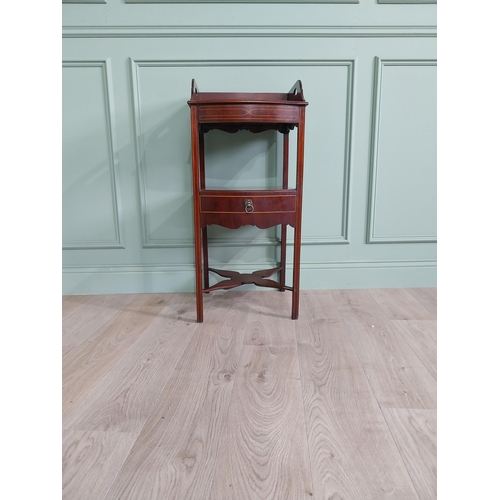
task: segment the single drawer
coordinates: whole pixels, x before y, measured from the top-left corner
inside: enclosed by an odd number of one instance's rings
[[[259,214],[286,213],[295,212],[296,208],[296,194],[257,194],[249,192],[242,194],[241,192],[238,194],[228,194],[224,195],[218,194],[206,194],[201,195],[201,213],[212,213]]]
[[[245,104],[226,104],[222,105],[199,105],[199,123],[216,123],[220,122],[227,123],[237,122],[244,123],[248,122],[271,123],[299,123],[299,107],[290,105]]]

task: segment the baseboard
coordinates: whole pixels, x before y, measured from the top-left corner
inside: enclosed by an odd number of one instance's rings
[[[435,287],[437,279],[437,260],[416,260],[412,261],[361,261],[301,263],[301,289],[347,289],[421,287]],[[77,266],[63,268],[62,287],[64,295],[81,294],[159,293],[176,292],[194,292],[194,265],[181,264],[183,265],[133,265],[85,267]],[[275,263],[263,264],[234,263],[230,265],[214,265],[214,267],[248,273],[260,268],[273,267]],[[292,280],[292,272],[290,264],[287,268],[287,282]],[[241,290],[252,289],[254,285],[245,285]],[[211,282],[215,283],[218,278],[211,273]]]

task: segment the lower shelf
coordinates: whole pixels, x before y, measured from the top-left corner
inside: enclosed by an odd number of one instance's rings
[[[252,284],[263,287],[274,288],[284,291],[284,290],[293,291],[293,288],[267,278],[278,272],[283,270],[282,266],[275,268],[255,271],[250,274],[244,274],[234,271],[229,271],[219,270],[212,268],[208,268],[208,270],[228,279],[220,282],[212,286],[203,289],[204,294],[216,290],[227,290],[246,284]]]

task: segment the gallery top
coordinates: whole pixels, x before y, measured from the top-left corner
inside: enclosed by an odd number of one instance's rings
[[[197,122],[202,132],[207,132],[212,129],[219,129],[229,132],[235,132],[242,129],[258,132],[273,129],[286,133],[293,129],[300,121],[301,108],[308,105],[304,98],[302,85],[299,79],[288,93],[251,93],[229,92],[200,92],[196,83],[193,78],[191,89],[191,99],[187,102],[192,111],[192,120]]]

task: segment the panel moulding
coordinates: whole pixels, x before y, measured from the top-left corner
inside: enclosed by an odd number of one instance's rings
[[[378,152],[379,136],[379,129],[381,106],[382,76],[384,66],[437,66],[437,60],[397,60],[381,59],[376,56],[375,61],[374,85],[372,117],[372,129],[370,151],[370,164],[368,186],[368,204],[366,238],[366,243],[370,244],[375,243],[436,243],[437,239],[436,235],[407,235],[375,236],[375,230],[377,187]]]
[[[213,3],[224,3],[263,4],[289,3],[312,4],[359,4],[359,0],[247,0],[243,1],[239,0],[125,0],[125,3],[136,4],[147,4],[170,3],[192,3],[196,4]]]
[[[345,153],[344,158],[341,231],[339,235],[326,236],[322,235],[306,237],[302,238],[302,245],[349,244],[349,209],[351,169],[351,159],[353,116],[354,60],[261,60],[257,61],[241,60],[207,60],[203,61],[195,60],[136,60],[130,59],[132,80],[136,159],[139,178],[139,187],[140,191],[143,247],[148,248],[177,247],[192,247],[193,241],[184,239],[154,240],[150,237],[148,214],[148,205],[145,175],[143,130],[141,118],[139,71],[140,67],[169,67],[232,66],[346,66],[348,70],[347,83]],[[222,246],[247,246],[249,241],[235,240],[233,245],[219,240],[211,241],[211,245]],[[279,239],[270,238],[258,239],[256,244],[275,246]]]
[[[64,4],[106,4],[108,0],[62,0],[63,5]]]
[[[380,4],[436,4],[438,0],[378,0],[379,5]]]
[[[114,224],[116,239],[111,241],[76,241],[63,243],[63,250],[110,249],[124,249],[123,230],[123,221],[120,188],[118,176],[118,156],[116,134],[116,125],[113,90],[111,71],[111,62],[109,58],[105,60],[91,61],[75,60],[63,61],[63,68],[69,68],[73,67],[78,68],[95,68],[97,67],[102,69],[104,93],[106,100],[105,104],[106,108],[107,128],[109,148],[111,188]]]
[[[425,37],[437,37],[437,31],[436,26],[349,26],[327,25],[199,25],[160,25],[98,26],[63,26],[63,38],[187,38],[227,38],[247,38],[258,37],[287,38],[377,38],[410,37],[414,38]]]

